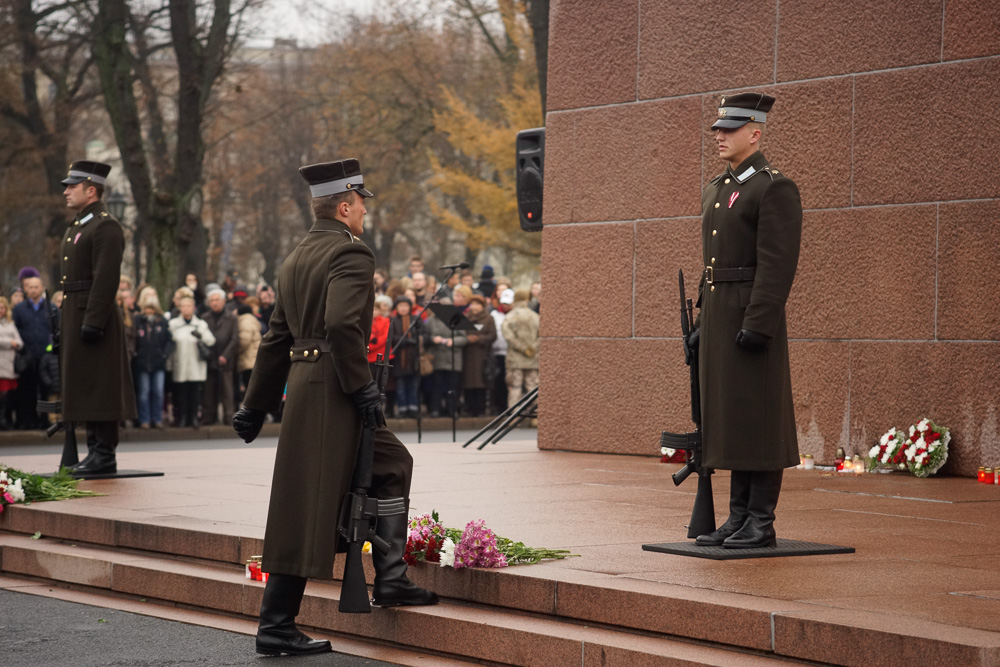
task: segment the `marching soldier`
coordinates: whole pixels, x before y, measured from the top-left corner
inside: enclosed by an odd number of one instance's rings
[[[116,303],[125,242],[121,223],[109,214],[102,200],[106,179],[111,169],[110,165],[89,161],[77,161],[71,165],[66,179],[62,180],[67,207],[78,211],[62,242],[62,288],[64,292],[60,341],[62,400],[62,417],[67,423],[86,422],[88,449],[86,457],[72,469],[77,474],[117,473],[116,450],[119,440],[119,422],[136,418],[136,408],[122,315]]]
[[[350,487],[362,428],[375,429],[372,498],[404,498],[407,508],[413,459],[396,437],[385,427],[379,389],[372,378],[367,359],[374,301],[374,254],[358,237],[362,232],[367,191],[357,159],[305,166],[299,170],[310,186],[316,223],[280,269],[275,309],[259,348],[243,406],[232,420],[237,433],[249,443],[258,435],[266,414],[277,410],[287,381],[287,397],[277,451],[263,550],[263,568],[269,575],[262,602],[256,645],[258,653],[273,655],[330,652],[330,642],[312,640],[297,629],[295,623],[307,578],[331,579],[338,542],[337,526],[344,498]],[[373,602],[376,606],[436,605],[438,596],[409,582],[403,555],[408,535],[406,513],[378,518],[376,534],[392,544],[388,554],[372,551],[375,574]]]
[[[780,491],[783,469],[798,464],[798,447],[792,399],[785,312],[785,305],[794,279],[800,246],[802,211],[796,183],[771,166],[759,149],[767,115],[776,99],[756,92],[723,97],[713,128],[720,157],[728,163],[727,169],[708,184],[702,197],[704,272],[699,289],[700,323],[699,348],[704,466],[731,470],[730,517],[717,531],[697,537],[697,545],[749,548],[775,546],[774,514]]]

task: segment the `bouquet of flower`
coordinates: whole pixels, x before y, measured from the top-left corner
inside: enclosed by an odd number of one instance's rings
[[[949,428],[941,426],[928,419],[924,418],[915,425],[910,426],[904,452],[908,468],[913,475],[920,477],[926,477],[937,472],[948,459],[948,447],[951,437]]]
[[[906,457],[904,452],[905,434],[897,428],[892,428],[880,437],[879,443],[870,449],[869,456],[869,471],[873,471],[879,467],[896,467],[904,470],[906,466]]]
[[[686,455],[684,451],[665,447],[660,447],[661,463],[686,463]]]
[[[403,560],[412,565],[421,560],[455,568],[478,567],[498,568],[516,564],[537,563],[544,559],[561,559],[573,555],[567,550],[544,549],[527,547],[522,543],[498,536],[480,520],[469,522],[464,530],[443,527],[437,511],[412,518],[409,522],[410,530]]]
[[[0,466],[0,513],[8,504],[67,499],[78,497],[98,495],[94,492],[77,489],[78,480],[74,478],[64,468],[51,477],[46,478],[11,468]]]
[[[22,480],[19,478],[15,480],[10,477],[5,470],[0,469],[0,512],[4,510],[5,505],[12,504],[24,501],[26,496],[23,489]]]
[[[435,510],[432,514],[425,514],[409,520],[409,531],[407,543],[404,553],[404,560],[407,564],[412,565],[419,561],[439,562],[441,558],[440,554],[446,538],[446,531]]]

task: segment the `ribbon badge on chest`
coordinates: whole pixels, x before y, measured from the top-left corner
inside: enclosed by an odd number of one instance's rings
[[[728,208],[732,208],[735,202],[738,198],[740,193],[737,191],[732,193],[729,199],[729,201]]]
[[[73,243],[75,245],[76,245],[82,235],[81,231],[80,233],[79,231],[74,238]]]

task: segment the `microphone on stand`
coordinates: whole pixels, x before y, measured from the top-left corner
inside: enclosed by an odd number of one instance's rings
[[[442,266],[437,270],[446,270],[465,269],[470,267],[472,265],[468,262],[460,262],[462,263],[451,265]]]

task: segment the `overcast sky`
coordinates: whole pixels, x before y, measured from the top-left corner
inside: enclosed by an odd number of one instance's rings
[[[252,27],[255,38],[265,40],[269,42],[276,38],[289,38],[296,39],[302,44],[314,44],[324,40],[323,22],[319,21],[317,17],[333,15],[337,10],[363,15],[372,13],[378,7],[378,0],[268,0],[264,9],[259,12],[259,18],[255,20]]]

